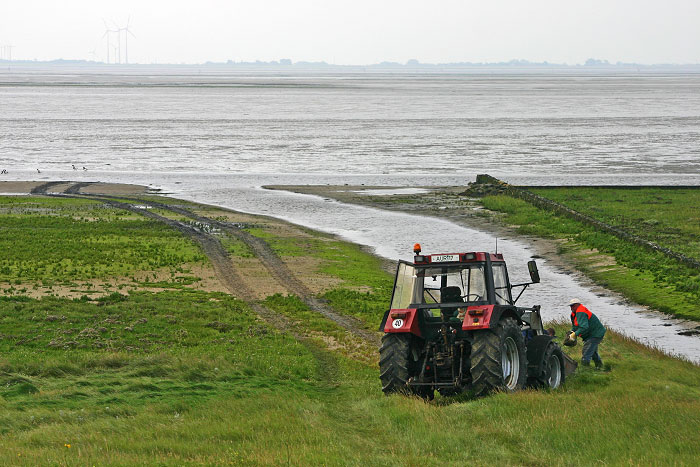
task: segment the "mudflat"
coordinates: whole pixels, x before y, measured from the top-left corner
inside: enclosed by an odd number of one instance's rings
[[[0,181],[0,194],[28,194],[45,184],[52,183],[51,188],[46,190],[46,192],[63,193],[67,189],[79,183],[67,181],[63,182],[55,181],[48,182],[40,181]],[[98,182],[96,183],[90,183],[81,188],[81,192],[88,194],[123,195],[141,195],[153,192],[146,186],[127,184],[115,183],[106,183]]]

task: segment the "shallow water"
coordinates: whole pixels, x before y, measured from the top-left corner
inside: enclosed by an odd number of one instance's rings
[[[470,173],[579,176],[589,174],[700,174],[700,75],[384,75],[376,74],[277,76],[236,75],[226,76],[64,76],[18,75],[0,70],[0,169],[53,170],[70,169],[71,164],[88,169],[143,172],[190,171],[225,173],[308,173],[456,175]]]
[[[405,195],[424,194],[429,192],[429,189],[419,188],[383,188],[381,189],[351,190],[351,192],[356,193],[360,193],[367,196],[376,196],[399,195]]]

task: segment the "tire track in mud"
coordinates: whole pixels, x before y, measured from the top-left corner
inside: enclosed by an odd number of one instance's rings
[[[213,226],[230,234],[247,245],[270,273],[281,284],[291,293],[296,295],[312,310],[324,316],[354,334],[378,346],[380,342],[379,336],[364,328],[362,323],[356,318],[340,314],[333,310],[315,296],[308,287],[299,280],[274,250],[264,240],[249,233],[234,224],[219,221],[195,214],[183,208],[160,203],[157,206],[187,216],[199,222]]]
[[[196,214],[189,210],[182,207],[156,201],[131,197],[115,196],[111,197],[96,195],[79,195],[79,196],[108,202],[112,198],[116,198],[141,203],[182,215],[198,222],[218,229],[230,234],[247,245],[253,252],[272,276],[292,294],[296,295],[312,310],[324,316],[365,341],[378,346],[381,338],[376,334],[364,328],[363,324],[356,318],[340,314],[333,310],[316,297],[293,273],[280,257],[264,240],[254,236],[233,223],[220,221]],[[78,183],[65,191],[79,194],[79,189],[90,184]],[[227,253],[227,267],[222,266],[222,274],[227,274],[226,269],[231,269],[230,260]],[[220,244],[219,240],[212,236],[203,232],[198,233],[213,240]],[[156,215],[166,221],[184,226],[184,224]],[[139,209],[139,213],[149,212],[145,209]],[[172,226],[182,231],[180,227]],[[242,287],[242,281],[237,286]],[[126,206],[131,206],[124,203],[120,203]]]
[[[64,193],[69,194],[80,194],[80,190],[85,187],[89,186],[93,184],[93,182],[85,182],[81,183],[77,183],[71,186],[64,191]]]
[[[55,186],[65,184],[71,182],[63,181],[52,181],[54,182],[49,182],[41,184],[36,186],[30,190],[30,194],[47,194],[47,190],[52,187]]]
[[[165,224],[198,243],[212,264],[216,275],[233,296],[243,301],[262,319],[280,332],[289,334],[302,344],[313,356],[317,363],[318,375],[322,381],[331,386],[337,386],[339,377],[339,367],[336,357],[330,352],[323,349],[317,344],[294,330],[294,323],[284,315],[273,311],[250,298],[254,296],[253,291],[247,287],[231,264],[230,256],[219,240],[214,236],[192,226],[165,217],[134,205],[99,196],[84,195],[78,194],[81,187],[88,185],[84,183],[73,185],[61,194],[47,194],[46,189],[58,183],[48,183],[41,186],[42,190],[32,193],[56,197],[80,199],[90,199],[102,202],[113,207],[126,210]],[[133,199],[143,204],[146,201]]]
[[[172,220],[149,211],[126,203],[111,201],[104,201],[111,205],[134,212],[166,224],[199,243],[205,253],[210,260],[218,277],[231,294],[245,302],[253,311],[269,324],[284,333],[288,333],[305,346],[317,361],[317,370],[320,378],[330,385],[337,385],[339,370],[336,358],[329,352],[325,351],[306,337],[294,331],[294,325],[292,321],[282,314],[274,312],[265,306],[249,298],[254,296],[253,292],[242,280],[240,276],[232,266],[230,256],[221,243],[217,238],[198,229],[178,221]]]

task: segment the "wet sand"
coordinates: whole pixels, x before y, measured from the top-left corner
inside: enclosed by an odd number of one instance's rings
[[[112,183],[99,183],[92,183],[81,188],[80,192],[86,194],[122,195],[127,196],[153,194],[158,192],[146,186],[130,184]],[[0,181],[0,195],[16,194],[15,195],[29,194],[34,190],[48,182],[42,181]],[[62,193],[68,188],[80,182],[65,181],[64,183],[56,184],[46,191],[49,193]]]

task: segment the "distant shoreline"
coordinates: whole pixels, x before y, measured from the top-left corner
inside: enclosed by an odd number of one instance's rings
[[[255,72],[265,74],[297,75],[310,74],[392,74],[396,75],[473,74],[505,75],[512,74],[588,75],[683,74],[693,74],[700,73],[700,64],[664,64],[608,63],[596,61],[590,64],[557,64],[545,62],[537,63],[518,60],[495,63],[451,63],[437,64],[384,62],[364,65],[342,65],[323,62],[288,62],[281,61],[261,62],[209,62],[193,64],[152,63],[148,64],[120,64],[97,62],[82,60],[66,60],[60,59],[47,61],[25,60],[0,60],[0,74],[19,72],[49,72],[58,70],[89,74],[133,73],[164,74],[235,74]]]

